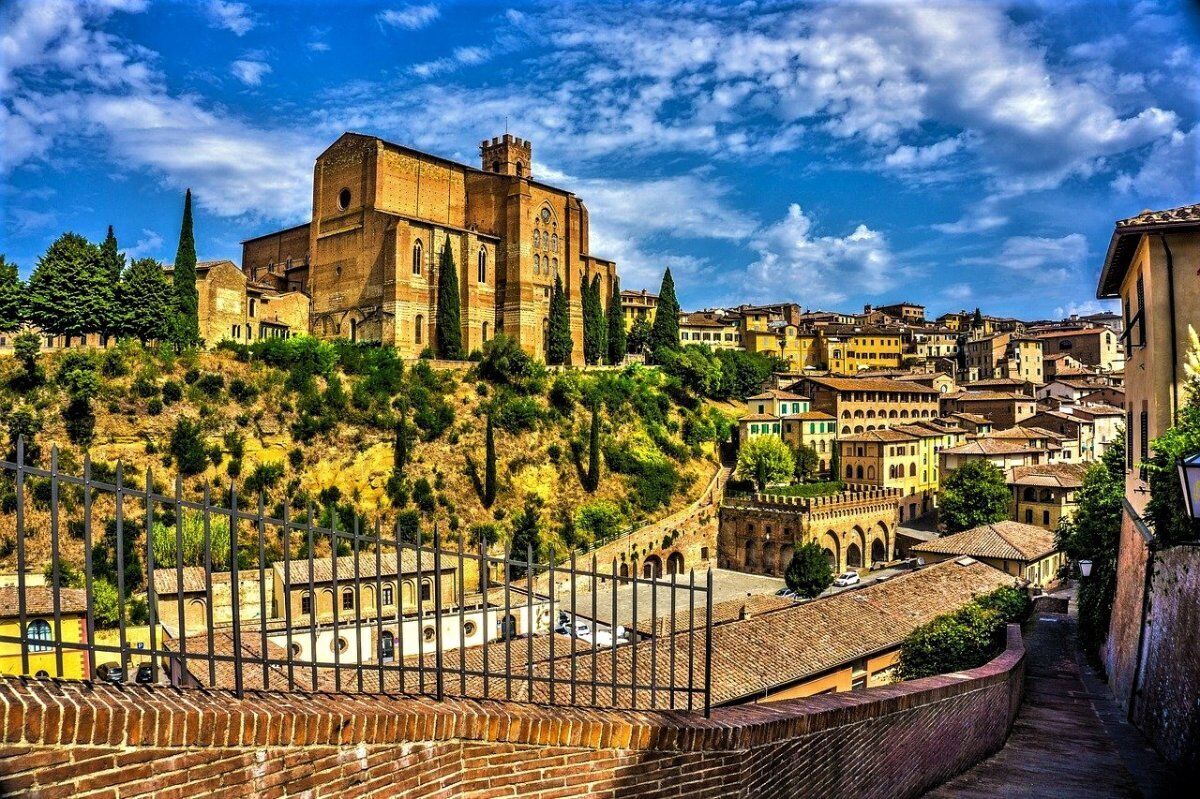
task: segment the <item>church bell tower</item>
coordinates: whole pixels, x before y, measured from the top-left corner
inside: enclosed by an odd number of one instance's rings
[[[490,141],[482,140],[480,147],[482,169],[488,172],[526,178],[531,178],[532,148],[531,142],[506,133],[501,137],[493,137]]]

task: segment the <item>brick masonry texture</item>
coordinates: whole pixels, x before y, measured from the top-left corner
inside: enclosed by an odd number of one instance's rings
[[[1018,629],[1013,626],[1005,652],[976,670],[861,691],[715,710],[710,719],[678,713],[602,711],[493,702],[435,701],[420,698],[250,693],[240,701],[227,693],[7,678],[0,681],[3,738],[0,742],[0,795],[35,799],[119,797],[430,797],[456,799],[513,796],[552,799],[587,797],[912,797],[962,771],[1001,748],[1021,700],[1025,653]]]

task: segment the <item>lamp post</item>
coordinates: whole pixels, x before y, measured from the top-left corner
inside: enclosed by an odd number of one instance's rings
[[[1093,563],[1091,559],[1083,559],[1078,561],[1078,565],[1080,572],[1082,578],[1089,578],[1092,571]]]
[[[1194,519],[1200,518],[1200,452],[1178,461],[1178,468],[1185,504],[1190,517]]]

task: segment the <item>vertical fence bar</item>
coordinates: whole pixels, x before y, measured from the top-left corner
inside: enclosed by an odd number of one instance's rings
[[[504,615],[502,621],[505,645],[505,699],[512,700],[512,662],[511,649],[514,630],[510,627],[509,619],[513,617],[511,611],[511,598],[510,594],[511,574],[508,553],[507,551],[503,557],[504,567]]]
[[[27,617],[25,567],[25,531],[24,508],[25,450],[24,437],[19,435],[17,443],[16,482],[16,521],[17,555],[18,609],[19,635],[21,639],[20,648],[22,674],[28,675],[30,670]]]
[[[214,621],[212,575],[213,571],[211,527],[211,489],[206,485],[204,489],[202,503],[202,516],[204,547],[205,607],[207,637],[207,661],[209,677],[208,687],[216,687],[215,653],[214,646]]]
[[[265,565],[266,561],[265,542],[265,500],[264,491],[260,489],[257,504],[256,528],[258,551],[258,570],[260,634],[260,654],[262,674],[263,690],[270,690],[270,668],[268,654],[267,619],[265,588]]]
[[[549,663],[548,675],[549,679],[548,685],[549,701],[552,706],[555,702],[555,637],[553,625],[557,617],[552,617],[552,625],[549,637],[549,651],[548,655]],[[552,550],[548,555],[548,592],[551,599],[552,614],[556,604],[557,594],[554,572],[554,554]]]
[[[63,678],[62,620],[61,615],[60,586],[59,528],[59,484],[58,465],[59,459],[58,446],[54,445],[51,452],[51,546],[52,592],[54,630],[56,678]]]
[[[333,641],[332,648],[334,659],[334,673],[335,691],[341,692],[341,668],[339,626],[339,608],[341,601],[338,584],[338,569],[337,510],[336,506],[332,504],[328,506],[330,514],[331,579],[332,585],[332,623]]]
[[[423,532],[418,528],[416,533],[417,541],[413,547],[416,563],[416,585],[415,598],[417,614],[417,627],[418,672],[417,676],[418,690],[420,694],[425,694],[424,631],[425,603],[423,595],[423,551],[422,544]]]
[[[403,572],[402,548],[400,534],[400,526],[397,520],[394,529],[395,549],[397,564],[397,633],[400,646],[400,650],[398,659],[400,686],[401,693],[406,692],[406,668],[404,662],[406,655],[405,646],[403,604],[403,580],[401,576]]]
[[[485,623],[483,628],[482,647],[483,697],[490,698],[490,672],[489,645],[490,631],[489,626]],[[479,576],[481,596],[486,599],[489,593],[489,568],[486,544],[481,538],[479,545]],[[487,610],[485,605],[484,619],[488,618]]]
[[[706,579],[706,610],[705,645],[704,692],[704,713],[706,718],[711,716],[712,656],[712,635],[713,577],[713,571],[710,564]]]
[[[594,707],[598,701],[597,690],[597,660],[599,624],[598,615],[598,589],[599,585],[598,562],[596,555],[593,551],[591,566],[591,612],[592,626],[591,675],[591,703]]]
[[[617,561],[613,557],[612,564],[612,580],[610,630],[610,646],[611,668],[610,678],[611,686],[611,703],[615,708],[618,703],[617,669],[618,665],[617,652],[617,639],[616,634],[618,611],[618,576]]]
[[[669,662],[670,683],[669,704],[670,709],[675,709],[676,663],[676,630],[676,605],[677,573],[673,570],[671,574],[670,621],[669,631],[670,643],[668,656]]]
[[[527,544],[526,577],[527,602],[526,621],[527,656],[526,666],[527,676],[527,701],[534,701],[535,687],[534,683],[533,648],[533,638],[536,631],[536,620],[534,616],[534,598],[533,556],[532,543]],[[555,625],[553,594],[551,592],[550,611],[550,633],[552,636]],[[508,569],[508,555],[506,555],[506,571],[505,578],[508,579],[511,573]]]
[[[659,635],[659,621],[657,613],[657,598],[659,587],[659,576],[655,570],[652,574],[651,616],[650,623],[651,634],[650,651],[651,662],[650,675],[650,685],[651,709],[656,708],[657,698],[657,647]],[[638,633],[635,628],[634,635]],[[636,652],[636,639],[634,645]]]
[[[149,626],[149,637],[151,676],[151,683],[158,683],[158,658],[155,653],[158,649],[157,629],[159,616],[157,605],[157,594],[154,584],[155,561],[153,549],[153,513],[154,507],[152,474],[149,466],[146,471],[145,486],[145,511],[144,530],[146,554],[146,583]]]
[[[374,528],[376,591],[375,591],[376,649],[375,655],[377,664],[378,692],[385,693],[385,679],[383,657],[383,635],[384,631],[383,612],[383,591],[384,585],[382,563],[382,539],[380,522],[377,517]],[[393,642],[393,659],[395,656],[395,647]]]
[[[630,705],[631,709],[637,709],[637,688],[638,678],[636,641],[638,626],[638,577],[635,570],[632,577],[631,587],[632,593],[631,600],[632,604],[631,627],[631,648],[630,652],[631,668],[631,686]],[[616,631],[614,627],[614,650],[616,645]]]
[[[85,452],[84,461],[84,508],[83,529],[84,533],[85,591],[88,603],[85,619],[88,646],[95,646],[95,619],[93,610],[95,603],[92,550],[93,546],[92,529],[92,497],[91,478],[92,470],[90,454]],[[87,667],[84,672],[89,679],[94,679],[96,667],[96,654],[93,649],[87,653]]]
[[[688,598],[688,679],[687,706],[688,712],[693,712],[694,684],[694,642],[695,636],[694,613],[696,587],[695,582],[695,572],[694,567],[690,571]]]
[[[572,626],[571,631],[570,694],[572,707],[577,704],[577,665],[576,661],[577,637],[577,600],[576,596],[577,582],[576,554],[573,548],[570,555],[570,581]]]
[[[444,699],[444,676],[442,618],[441,540],[439,525],[435,522],[434,530],[433,557],[433,563],[434,573],[433,578],[434,596],[435,632],[435,675],[436,697],[439,701]]]
[[[363,593],[361,583],[360,555],[361,543],[361,529],[360,518],[356,512],[354,518],[352,542],[354,576],[353,585],[355,634],[354,636],[356,651],[354,659],[357,687],[359,693],[363,693],[364,688],[363,677],[363,649],[362,645],[363,629],[361,611]]]
[[[458,590],[458,625],[460,641],[459,654],[459,689],[460,695],[466,695],[466,670],[465,657],[467,645],[465,638],[465,602],[464,555],[465,539],[460,529],[458,545],[456,578]],[[481,607],[483,615],[478,628],[486,635],[488,608],[485,596]]]
[[[317,652],[318,639],[316,622],[318,613],[318,601],[315,591],[314,569],[315,565],[314,549],[315,545],[313,517],[314,509],[311,501],[307,503],[306,520],[307,572],[308,576],[307,581],[309,601],[308,624],[309,629],[310,657],[312,689],[317,690],[318,681]]]
[[[231,598],[232,630],[233,642],[232,649],[234,669],[234,693],[240,699],[243,695],[243,674],[241,632],[240,584],[238,559],[239,541],[239,520],[237,502],[236,486],[231,479],[229,491],[229,500],[228,523],[230,544],[229,559]]]
[[[281,546],[283,558],[283,595],[285,627],[287,632],[286,639],[287,675],[288,690],[295,690],[294,655],[292,616],[291,560],[290,555],[292,532],[290,517],[290,503],[285,501],[283,505],[281,540]]]
[[[174,675],[178,674],[178,679],[183,679],[188,672],[187,640],[183,598],[184,590],[182,530],[183,525],[182,480],[177,474],[175,482],[174,500],[175,520],[175,564],[178,637],[178,649],[180,664],[180,670],[171,669],[172,684],[179,684]]]
[[[118,593],[118,629],[120,657],[119,667],[123,676],[126,666],[128,643],[126,624],[125,556],[124,535],[124,506],[123,465],[118,461],[116,476],[116,493],[115,526]]]

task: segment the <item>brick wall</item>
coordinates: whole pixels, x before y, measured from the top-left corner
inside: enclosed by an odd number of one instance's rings
[[[1134,686],[1143,606],[1145,594],[1146,567],[1150,554],[1151,539],[1149,533],[1129,506],[1125,506],[1122,518],[1117,566],[1117,583],[1109,630],[1102,655],[1111,691],[1122,706],[1127,710]]]
[[[711,720],[679,713],[629,712],[401,697],[252,694],[240,701],[225,693],[6,678],[0,681],[0,796],[93,798],[153,795],[160,797],[436,797],[451,798],[512,796],[567,799],[578,797],[912,797],[963,770],[1002,746],[1021,699],[1025,651],[1014,625],[1006,652],[980,669],[856,692],[714,710]]]

